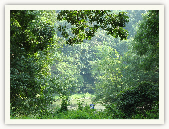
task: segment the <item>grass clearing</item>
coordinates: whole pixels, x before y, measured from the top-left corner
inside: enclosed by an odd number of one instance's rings
[[[94,108],[99,111],[104,110],[105,108],[104,106],[100,104],[97,104],[91,100],[93,100],[94,97],[95,99],[95,95],[94,95],[87,93],[85,94],[75,94],[70,96],[69,98],[69,102],[68,107],[67,105],[68,110],[77,110],[78,106],[78,102],[82,103],[82,105],[83,107],[88,106],[93,103],[94,105],[95,103],[95,107]],[[59,96],[55,96],[56,102],[54,102],[52,106],[53,108],[60,107],[61,107],[61,98],[60,100]]]

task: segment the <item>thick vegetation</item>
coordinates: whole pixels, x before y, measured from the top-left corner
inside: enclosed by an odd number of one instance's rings
[[[10,110],[11,118],[16,119],[20,118],[25,119],[159,119],[159,10],[140,11],[90,10],[68,10],[46,11],[12,10],[10,13]],[[95,104],[95,109],[90,109],[90,103]]]

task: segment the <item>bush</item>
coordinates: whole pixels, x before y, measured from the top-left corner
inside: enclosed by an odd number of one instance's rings
[[[114,97],[112,97],[112,100],[113,104],[108,104],[106,107],[106,111],[109,115],[111,112],[113,118],[124,119],[139,118],[143,118],[147,119],[152,118],[158,118],[158,108],[157,104],[159,100],[159,95],[158,86],[147,82],[142,82],[136,86],[122,91]],[[154,106],[155,105],[157,106]]]
[[[159,103],[156,103],[152,105],[152,109],[150,110],[145,111],[145,113],[141,113],[141,112],[131,117],[134,119],[159,119]]]
[[[59,109],[57,109],[57,110],[53,115],[55,116],[51,118],[54,119],[108,119],[112,118],[108,116],[103,112],[99,111],[96,111],[96,109],[91,109],[89,108],[91,107],[86,105],[85,107],[81,107],[81,109],[73,110],[64,111],[64,112]]]

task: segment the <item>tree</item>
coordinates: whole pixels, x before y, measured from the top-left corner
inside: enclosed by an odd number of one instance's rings
[[[141,21],[140,21],[138,29],[133,41],[130,45],[133,50],[127,52],[123,58],[123,68],[124,68],[122,72],[123,76],[122,80],[125,85],[126,88],[111,99],[115,102],[107,108],[111,109],[109,111],[114,109],[114,108],[113,104],[117,105],[116,106],[116,110],[119,110],[124,113],[121,117],[124,118],[133,118],[137,116],[138,119],[139,118],[153,118],[157,119],[160,117],[158,116],[159,112],[158,106],[159,100],[159,65],[159,30],[159,12],[155,10],[151,10],[146,12],[143,16],[143,20]],[[155,114],[151,117],[150,113]],[[138,117],[139,114],[140,117]]]
[[[107,31],[107,34],[117,38],[118,36],[122,39],[126,39],[128,34],[128,32],[122,27],[125,27],[126,22],[128,22],[128,17],[125,12],[119,12],[119,14],[112,14],[110,10],[104,11],[106,10],[61,10],[57,18],[59,20],[65,20],[72,25],[71,29],[72,31],[72,35],[68,34],[67,30],[67,26],[59,26],[59,28],[58,30],[62,32],[62,36],[67,39],[67,43],[70,44],[74,44],[82,42],[86,39],[86,40],[90,40],[94,35],[98,28],[101,28]]]
[[[128,38],[127,36],[128,39],[134,37],[136,33],[136,31],[138,28],[138,24],[142,19],[142,14],[146,13],[145,12],[145,10],[126,10],[127,13],[129,17],[129,21],[125,28],[124,29],[128,30],[129,34]]]
[[[17,112],[20,114],[24,114],[26,115],[32,111],[32,114],[37,111],[43,112],[41,110],[46,110],[49,103],[53,99],[47,91],[49,87],[50,74],[49,69],[49,65],[51,62],[52,51],[55,46],[54,44],[56,39],[54,37],[55,33],[53,28],[54,28],[52,19],[55,15],[55,11],[41,11],[11,10],[10,15],[10,94],[11,112]]]
[[[100,100],[104,103],[108,103],[111,102],[110,95],[111,97],[114,93],[115,94],[121,90],[121,72],[120,68],[121,62],[119,58],[119,53],[114,49],[110,47],[105,45],[101,46],[100,45],[95,49],[97,50],[96,55],[100,58],[93,61],[90,61],[92,68],[92,73],[95,78],[96,78],[95,82],[96,88],[95,90],[96,100]]]
[[[59,57],[53,64],[51,71],[52,73],[51,78],[54,91],[55,89],[55,94],[58,94],[59,96],[62,100],[61,109],[62,111],[66,111],[67,110],[68,100],[69,96],[76,91],[77,91],[76,88],[77,88],[80,81],[77,79],[80,79],[80,72],[76,65],[74,65],[74,57],[70,57],[73,55],[69,53],[69,56],[66,55],[62,52]]]
[[[140,22],[139,29],[137,32],[137,35],[135,36],[134,43],[134,49],[135,49],[137,54],[143,57],[144,57],[144,59],[142,63],[143,69],[148,70],[153,70],[154,72],[158,72],[159,68],[159,11],[157,10],[151,10],[149,11],[143,15],[143,20]]]

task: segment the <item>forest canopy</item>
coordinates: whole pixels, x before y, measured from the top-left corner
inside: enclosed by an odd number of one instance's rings
[[[11,119],[21,118],[30,119],[159,119],[159,10],[11,10],[10,13],[10,113]],[[90,109],[89,104],[94,104],[95,108]]]

